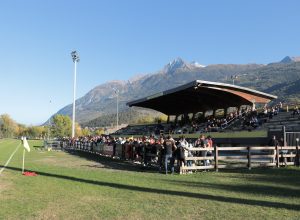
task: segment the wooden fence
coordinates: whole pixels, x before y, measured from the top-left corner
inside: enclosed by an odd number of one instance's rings
[[[186,157],[186,161],[193,161],[194,165],[188,166],[184,165],[180,167],[180,173],[184,173],[188,170],[209,170],[209,169],[217,171],[221,168],[248,168],[249,170],[253,167],[277,167],[290,165],[294,165],[299,166],[299,153],[298,146],[290,146],[282,147],[276,146],[272,147],[268,146],[264,146],[232,147],[219,147],[215,146],[212,151],[213,148],[192,148],[191,151],[200,152],[209,151],[213,152],[213,156],[201,157]],[[205,166],[203,165],[205,160],[213,161],[212,165]]]

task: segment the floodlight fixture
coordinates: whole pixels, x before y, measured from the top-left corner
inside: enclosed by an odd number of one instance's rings
[[[72,51],[71,54],[72,59],[74,63],[77,62],[81,61],[80,60],[79,55],[77,52],[78,51]]]

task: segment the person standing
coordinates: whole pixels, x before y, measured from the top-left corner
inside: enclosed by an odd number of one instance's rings
[[[170,137],[172,136],[168,136],[164,143],[165,151],[165,169],[166,175],[168,172],[168,162],[170,159],[170,164],[172,175],[174,172],[174,162],[173,153],[176,148],[174,140]]]
[[[208,135],[207,140],[207,148],[211,149],[207,151],[207,156],[209,156],[209,157],[213,155],[212,153],[213,147],[213,141],[210,135],[209,137]],[[211,161],[209,160],[207,160],[207,165],[210,165]]]
[[[207,145],[207,141],[204,135],[200,135],[200,137],[196,140],[195,145],[195,147],[200,148],[206,148],[208,144]],[[201,150],[203,151],[199,151],[198,156],[201,157],[206,157],[207,153],[207,151],[205,150]],[[207,166],[207,161],[205,160],[207,159],[203,160],[203,165],[206,166]]]
[[[176,151],[177,152],[176,155],[177,158],[178,170],[180,170],[180,167],[185,166],[186,166],[186,161],[185,157],[187,156],[188,150],[188,143],[185,139],[183,135],[179,141]]]
[[[274,163],[275,162],[276,152],[276,147],[278,147],[279,143],[279,142],[276,137],[275,135],[272,136],[272,140],[271,138],[268,145],[270,146],[274,146],[275,148],[272,153],[273,154],[273,158],[271,158],[271,163]]]

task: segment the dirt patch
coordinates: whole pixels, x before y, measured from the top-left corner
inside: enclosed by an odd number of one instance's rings
[[[1,179],[0,184],[0,196],[2,192],[8,190],[10,188],[11,184],[6,182],[3,182]]]
[[[39,212],[35,214],[37,215],[32,219],[34,219],[41,220],[39,219],[47,220],[49,219],[53,220],[60,219],[61,209],[62,208],[60,204],[61,203],[50,203],[49,205]]]

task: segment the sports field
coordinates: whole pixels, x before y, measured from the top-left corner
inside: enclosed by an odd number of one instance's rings
[[[153,170],[142,170],[139,166],[131,164],[97,156],[90,156],[86,153],[62,152],[48,152],[38,149],[42,142],[36,141],[29,141],[32,151],[26,154],[26,160],[25,169],[39,173],[36,177],[21,176],[22,156],[23,149],[21,145],[16,153],[11,157],[19,144],[18,140],[5,139],[0,141],[0,219],[300,219],[300,169],[295,167],[275,169],[231,170],[217,172],[205,172],[189,175],[167,175],[160,174]],[[10,157],[13,159],[4,167]]]

